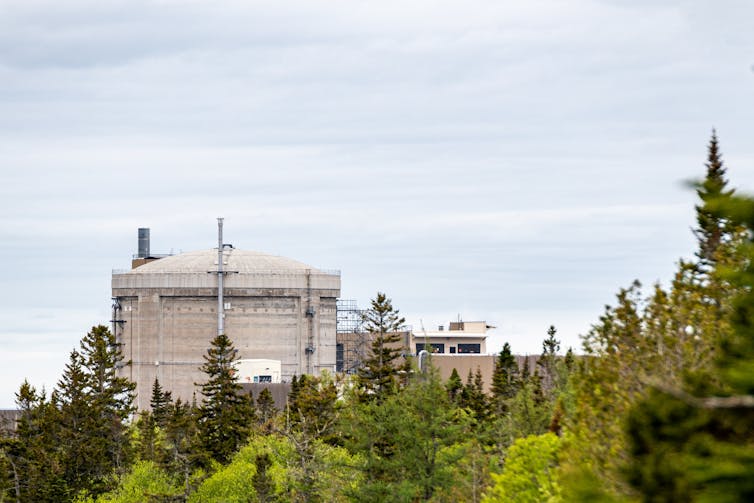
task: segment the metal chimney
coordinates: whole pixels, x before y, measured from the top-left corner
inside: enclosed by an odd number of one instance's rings
[[[150,255],[150,228],[138,228],[138,258],[148,258]]]

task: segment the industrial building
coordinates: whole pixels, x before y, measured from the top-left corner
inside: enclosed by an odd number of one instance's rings
[[[219,333],[228,334],[245,366],[240,370],[250,381],[269,382],[288,382],[296,374],[319,374],[324,370],[334,372],[336,365],[336,300],[340,294],[340,272],[319,269],[291,259],[237,248],[222,241],[222,219],[219,219],[218,248],[157,257],[149,252],[149,229],[139,229],[139,254],[134,257],[131,270],[112,272],[113,326],[125,358],[132,364],[120,368],[119,372],[137,384],[137,408],[149,409],[151,387],[155,378],[178,399],[191,400],[205,376],[199,369],[212,339]],[[271,369],[268,375],[263,372],[264,368]]]
[[[459,321],[450,322],[447,329],[442,325],[433,330],[415,330],[409,326],[397,333],[399,341],[395,344],[402,349],[404,355],[418,355],[421,350],[429,350],[432,354],[432,365],[437,368],[442,379],[449,378],[454,368],[465,379],[470,370],[473,375],[477,370],[481,371],[485,391],[490,391],[491,382],[497,355],[487,354],[487,332],[495,327],[484,321]],[[359,309],[354,300],[337,300],[336,367],[338,371],[351,374],[356,373],[371,353],[371,346],[374,336],[367,331],[363,325],[364,310]],[[520,365],[525,357],[518,357]]]

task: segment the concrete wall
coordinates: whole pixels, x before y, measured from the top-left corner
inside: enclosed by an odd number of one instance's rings
[[[120,343],[126,360],[131,360],[132,364],[121,369],[120,373],[137,383],[137,408],[148,409],[153,379],[158,378],[163,388],[172,392],[175,399],[191,400],[198,389],[194,384],[203,382],[207,377],[199,370],[211,340],[217,335],[217,276],[206,273],[137,273],[113,274],[113,297],[118,298],[121,308],[116,317],[125,321],[116,327],[116,337]],[[223,301],[231,306],[225,312],[225,332],[233,342],[240,358],[263,358],[281,360],[282,381],[290,381],[293,375],[308,373],[318,375],[322,370],[335,371],[336,298],[339,294],[340,280],[338,276],[313,273],[309,279],[305,274],[234,274],[226,277]],[[314,352],[306,351],[311,342]],[[306,314],[309,307],[313,309],[313,315]]]

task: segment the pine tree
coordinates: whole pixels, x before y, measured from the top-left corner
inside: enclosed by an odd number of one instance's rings
[[[172,405],[172,395],[170,391],[164,391],[158,380],[156,377],[152,389],[152,393],[150,401],[150,405],[152,410],[152,416],[156,425],[162,427],[164,427],[170,413],[170,409]]]
[[[203,398],[199,411],[199,420],[198,425],[202,450],[205,455],[221,463],[226,463],[247,439],[250,433],[250,426],[253,420],[253,409],[249,397],[242,394],[242,386],[236,382],[234,362],[238,359],[237,352],[229,338],[224,334],[220,334],[211,341],[211,346],[204,357],[205,362],[200,369],[207,375],[207,381],[200,384]]]
[[[275,493],[274,483],[269,474],[269,469],[272,465],[272,461],[268,452],[263,452],[255,456],[254,461],[256,470],[252,478],[252,482],[256,495],[256,500],[260,503],[272,503],[279,500]]]
[[[722,197],[727,197],[733,194],[733,190],[727,189],[726,169],[723,164],[716,133],[713,129],[711,140],[708,147],[708,157],[706,165],[706,179],[697,187],[697,193],[702,203],[696,206],[697,218],[697,227],[694,231],[700,245],[697,253],[702,269],[707,272],[714,267],[718,260],[720,247],[726,243],[726,235],[730,233],[731,227],[729,220],[723,217],[711,207],[710,203],[714,203]]]
[[[457,403],[460,399],[463,388],[463,382],[460,377],[456,368],[453,368],[450,376],[445,386],[448,393],[448,396],[452,403]]]
[[[543,350],[541,355],[536,364],[538,368],[541,372],[540,377],[542,380],[543,391],[547,393],[552,392],[555,383],[559,382],[557,363],[557,354],[560,349],[560,341],[554,338],[558,330],[552,325],[548,328],[547,337],[543,342]]]
[[[519,371],[515,356],[512,353],[509,343],[506,342],[503,347],[496,361],[492,379],[492,391],[495,401],[499,408],[503,405],[504,401],[512,398],[515,394],[519,386]]]
[[[200,451],[201,442],[199,441],[198,418],[199,413],[196,405],[182,402],[180,398],[171,406],[165,427],[165,438],[168,448],[168,458],[166,462],[167,471],[180,476],[183,480],[185,495],[188,496],[190,489],[190,477],[192,467],[207,461]]]
[[[370,400],[375,399],[379,401],[395,392],[397,384],[396,379],[399,370],[395,363],[405,350],[400,344],[400,336],[398,332],[405,322],[405,318],[400,317],[398,310],[393,308],[391,300],[384,293],[378,292],[376,298],[372,300],[370,309],[364,313],[364,327],[372,338],[371,353],[364,365],[358,372],[358,381],[364,391],[364,399]]]
[[[521,381],[522,385],[528,382],[531,376],[530,371],[529,356],[525,354],[524,358],[524,362],[521,373]]]
[[[736,283],[738,293],[729,316],[730,329],[722,336],[715,365],[717,379],[699,380],[690,375],[681,386],[655,379],[650,394],[635,406],[628,417],[631,461],[627,470],[629,481],[647,500],[660,501],[754,501],[754,336],[754,240],[750,239],[743,247],[744,255],[742,265],[728,276]],[[715,201],[714,206],[720,218],[745,224],[751,237],[754,233],[754,199],[728,196]]]
[[[264,388],[257,398],[257,405],[256,403],[258,423],[264,428],[266,428],[276,416],[277,412],[272,394],[268,388]]]
[[[490,412],[490,408],[488,398],[484,391],[481,371],[478,366],[476,371],[473,375],[471,369],[469,371],[466,382],[461,392],[460,401],[460,405],[473,413],[478,425],[483,423],[489,418]]]
[[[104,457],[98,473],[99,477],[108,477],[115,468],[122,474],[130,463],[129,440],[125,423],[134,411],[133,407],[135,384],[124,377],[117,377],[117,370],[123,363],[123,357],[120,345],[116,341],[115,337],[105,325],[99,325],[92,328],[82,339],[80,344],[83,364],[89,376],[88,391],[88,398],[95,414],[99,416],[99,420],[92,434],[102,445]]]
[[[51,402],[46,399],[44,391],[39,392],[25,380],[16,394],[16,403],[20,416],[16,424],[16,431],[2,440],[1,448],[10,465],[11,492],[13,496],[7,499],[19,501],[49,501],[58,500],[65,497],[65,486],[60,469],[60,452],[50,446],[57,445],[57,412]],[[0,494],[0,501],[5,500]]]
[[[290,423],[291,428],[304,435],[312,438],[316,438],[324,442],[335,442],[336,440],[333,435],[336,416],[337,387],[329,376],[324,373],[320,378],[303,374],[298,381],[297,393],[289,399]]]
[[[346,420],[344,436],[351,451],[364,461],[360,465],[364,478],[346,494],[354,501],[436,501],[432,498],[436,493],[447,489],[454,482],[448,473],[463,453],[460,449],[446,449],[459,439],[465,416],[457,414],[447,397],[447,391],[440,381],[436,370],[431,368],[426,374],[412,376],[408,386],[399,392],[386,397],[382,402],[374,401],[357,403],[356,407],[348,408],[349,415]]]
[[[85,360],[79,352],[75,350],[70,353],[70,359],[51,399],[59,411],[59,422],[57,436],[60,448],[62,475],[66,486],[67,500],[84,490],[97,494],[107,489],[107,479],[111,472],[108,468],[109,463],[106,439],[99,436],[101,431],[99,410],[94,407],[89,395],[90,387],[90,378],[84,367]]]

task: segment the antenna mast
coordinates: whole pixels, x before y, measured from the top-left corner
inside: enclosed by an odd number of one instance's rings
[[[223,240],[223,217],[217,217],[218,225],[218,267],[217,271],[218,277],[218,335],[222,335],[224,332],[224,316],[223,287],[223,247],[224,249]]]

